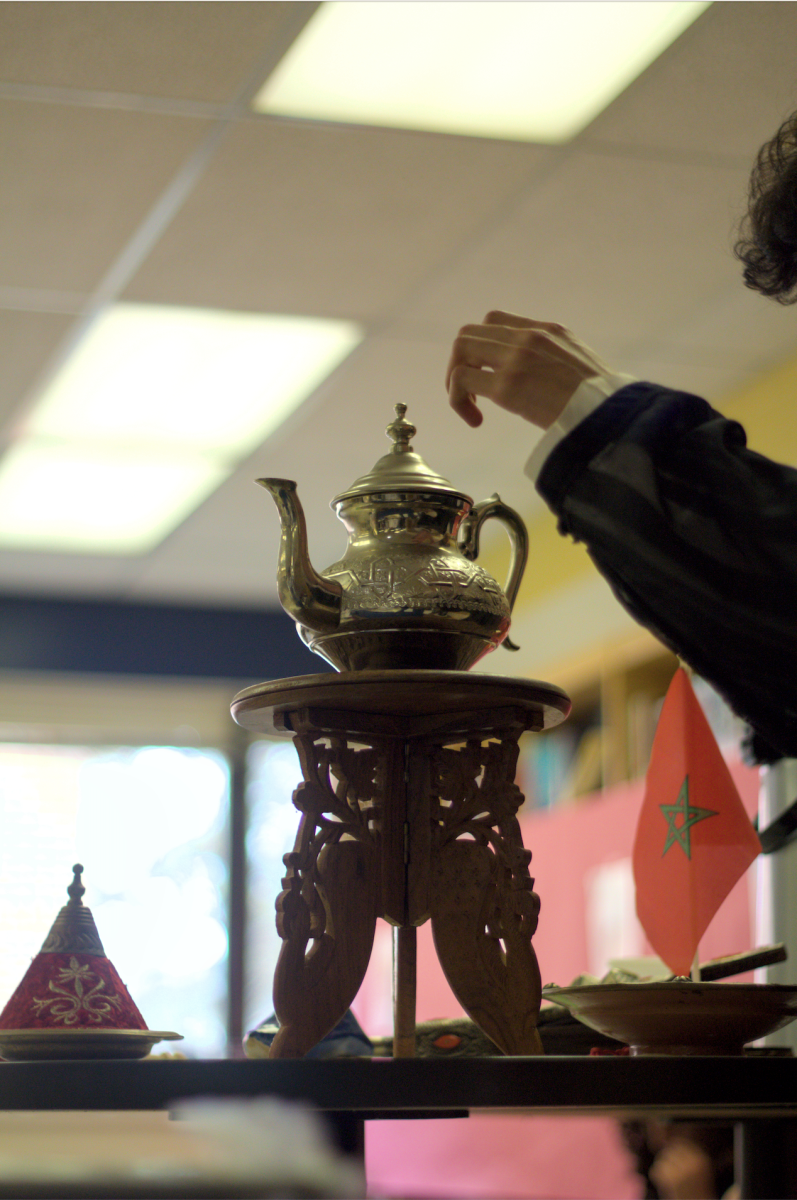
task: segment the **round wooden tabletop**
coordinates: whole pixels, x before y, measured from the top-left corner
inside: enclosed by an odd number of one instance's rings
[[[418,716],[515,708],[536,716],[535,727],[547,729],[561,723],[570,712],[570,700],[564,691],[552,684],[525,679],[456,671],[408,670],[368,671],[317,674],[269,681],[248,687],[234,697],[230,708],[237,723],[247,729],[277,736],[291,736],[275,716],[305,708],[358,711],[387,716]]]

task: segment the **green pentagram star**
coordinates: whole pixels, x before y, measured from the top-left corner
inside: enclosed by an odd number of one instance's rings
[[[682,784],[676,804],[659,806],[668,824],[667,835],[662,853],[662,858],[673,844],[680,845],[687,858],[691,860],[691,851],[690,830],[692,826],[705,819],[719,815],[715,810],[690,806],[689,799],[689,780],[687,774]],[[684,818],[680,826],[676,824],[676,819],[679,814]]]

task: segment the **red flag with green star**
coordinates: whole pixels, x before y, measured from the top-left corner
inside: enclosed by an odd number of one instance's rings
[[[671,682],[659,717],[646,779],[646,791],[638,823],[633,853],[637,914],[654,950],[675,975],[689,975],[700,939],[725,898],[762,848],[685,670],[679,669]]]

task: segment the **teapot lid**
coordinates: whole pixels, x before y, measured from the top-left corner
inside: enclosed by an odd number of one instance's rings
[[[401,403],[395,405],[396,419],[386,428],[386,434],[394,441],[390,451],[379,459],[371,470],[354,481],[349,489],[335,497],[331,503],[333,508],[342,500],[371,493],[406,491],[431,491],[459,497],[472,504],[472,499],[463,492],[453,487],[448,479],[432,471],[421,456],[411,448],[409,443],[416,433],[416,427],[404,419],[408,407]]]

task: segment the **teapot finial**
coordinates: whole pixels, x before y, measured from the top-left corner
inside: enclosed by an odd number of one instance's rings
[[[398,454],[407,452],[410,448],[410,442],[417,432],[416,427],[404,419],[407,408],[407,404],[399,403],[395,405],[396,418],[386,429],[387,436],[393,439],[394,443],[392,452]]]

